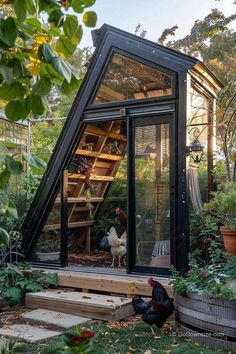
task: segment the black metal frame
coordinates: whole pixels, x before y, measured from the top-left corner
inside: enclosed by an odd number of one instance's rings
[[[135,195],[135,173],[135,162],[134,158],[135,154],[135,127],[139,126],[143,126],[165,124],[169,124],[170,148],[170,174],[169,185],[170,207],[170,232],[171,254],[171,264],[175,266],[175,234],[174,236],[176,219],[175,202],[175,162],[176,158],[175,153],[175,140],[174,129],[176,122],[174,113],[171,114],[167,112],[164,114],[151,116],[145,119],[137,118],[129,119],[129,134],[128,138],[129,142],[129,158],[128,162],[129,170],[128,174],[129,192],[128,206],[129,214],[128,232],[129,242],[128,246],[129,258],[129,272],[140,273],[157,274],[161,276],[170,275],[170,269],[166,268],[145,266],[139,266],[135,265],[136,259],[136,213],[135,208],[136,204]]]
[[[104,25],[100,30],[93,33],[96,49],[81,87],[77,95],[48,165],[47,169],[22,227],[23,239],[22,248],[27,259],[29,259],[35,245],[55,199],[60,183],[61,174],[67,167],[77,147],[78,141],[83,134],[84,124],[91,119],[95,121],[101,119],[121,119],[123,110],[127,116],[129,140],[132,134],[131,120],[135,117],[141,116],[145,118],[165,112],[176,113],[175,120],[174,148],[175,154],[175,181],[176,189],[171,192],[176,202],[174,206],[176,218],[175,225],[175,253],[173,257],[173,264],[183,273],[187,268],[188,244],[188,215],[186,181],[186,160],[185,156],[186,138],[186,118],[187,74],[188,70],[194,69],[197,64],[204,68],[196,59],[110,26]],[[136,58],[143,63],[173,74],[175,82],[174,95],[170,96],[138,100],[133,100],[95,105],[90,104],[93,97],[95,88],[99,86],[110,57],[115,52],[120,52],[129,57]],[[66,230],[66,191],[62,191],[62,201],[65,208],[62,212],[62,235]],[[66,265],[67,260],[65,254],[67,247],[66,238],[62,239],[61,265]],[[219,87],[219,81],[211,74],[211,78]],[[129,168],[129,179],[133,176]],[[129,210],[129,216],[132,220],[132,214]],[[129,189],[128,194],[132,194],[132,190]],[[44,263],[45,267],[52,264]]]

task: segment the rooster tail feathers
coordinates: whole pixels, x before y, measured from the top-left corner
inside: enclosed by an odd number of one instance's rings
[[[139,296],[135,296],[132,300],[132,305],[136,314],[144,314],[147,310],[149,307],[149,302],[145,301]]]

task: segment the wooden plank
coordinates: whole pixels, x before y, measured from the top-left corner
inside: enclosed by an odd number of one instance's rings
[[[77,155],[80,155],[90,157],[95,157],[100,159],[114,161],[118,161],[122,160],[122,156],[118,155],[107,154],[100,152],[94,151],[90,151],[79,149],[77,149],[76,152]]]
[[[74,210],[76,212],[88,212],[89,210],[89,208],[87,207],[75,207]]]
[[[83,221],[70,223],[68,224],[68,228],[75,228],[88,226],[92,226],[95,222],[94,220],[91,220],[87,221]],[[61,228],[61,225],[59,224],[52,224],[50,225],[45,225],[43,229],[45,231],[53,230],[57,230]]]
[[[114,177],[110,176],[103,176],[95,175],[91,175],[89,179],[92,181],[113,181],[114,179]],[[69,177],[70,178],[82,180],[85,180],[86,176],[81,174],[69,174],[68,178]]]
[[[91,202],[98,203],[103,202],[104,198],[98,197],[92,197],[88,199],[85,195],[84,197],[76,197],[78,198],[73,197],[69,197],[68,199],[68,203],[84,203]],[[59,204],[61,201],[59,199],[55,199],[57,200],[54,202]]]
[[[110,168],[112,163],[114,162],[112,161],[107,161],[97,160],[94,165],[95,168],[99,168],[108,169]]]
[[[86,232],[86,250],[89,254],[91,250],[91,231],[90,227],[87,227]]]
[[[134,313],[130,299],[123,297],[93,294],[86,294],[78,292],[54,290],[44,290],[43,292],[27,294],[26,299],[26,306],[33,308],[42,308],[54,310],[59,310],[63,312],[79,315],[96,319],[107,320],[119,320],[131,315]]]
[[[58,286],[78,288],[78,289],[87,288],[85,289],[95,290],[113,293],[133,295],[140,295],[144,296],[151,297],[152,291],[152,287],[149,286],[147,282],[147,277],[123,276],[116,276],[107,274],[91,273],[78,271],[64,270],[57,270],[58,276]],[[174,296],[172,287],[169,284],[169,279],[161,278],[156,277],[155,279],[159,281],[165,288],[170,296],[172,297]],[[55,270],[49,269],[43,269],[48,273],[55,272]],[[106,269],[106,273],[108,273],[110,269]]]
[[[85,129],[85,133],[93,134],[95,135],[104,136],[117,140],[123,141],[127,141],[127,139],[125,135],[115,133],[103,130],[103,129],[98,128],[91,125],[87,125]]]

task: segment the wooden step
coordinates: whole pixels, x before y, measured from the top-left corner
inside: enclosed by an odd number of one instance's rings
[[[41,292],[26,294],[25,306],[31,308],[40,308],[72,314],[95,319],[118,321],[134,314],[131,302],[131,300],[124,297],[110,296],[71,291],[56,290],[45,290]]]
[[[105,176],[91,175],[91,177],[89,179],[92,181],[113,181],[114,179],[114,177],[110,176]],[[86,176],[82,174],[70,174],[69,172],[68,177],[69,178],[84,180],[86,177]]]
[[[106,136],[113,139],[122,141],[126,142],[127,140],[126,136],[124,135],[111,132],[106,131],[102,129],[95,127],[91,125],[87,125],[85,131],[85,133],[92,134],[90,135]]]
[[[77,228],[81,227],[92,226],[95,222],[94,220],[91,220],[87,221],[83,221],[70,223],[68,224],[68,228]],[[43,229],[43,231],[56,230],[60,229],[61,227],[61,225],[59,224],[51,224],[49,225],[45,225]]]
[[[99,152],[93,151],[84,150],[80,149],[77,149],[76,152],[77,155],[81,155],[91,157],[93,157],[105,160],[118,161],[122,160],[122,156],[118,155],[107,154]]]
[[[98,203],[103,202],[104,198],[98,197],[92,197],[88,199],[86,196],[82,196],[84,197],[80,197],[74,198],[75,197],[70,197],[67,199],[68,203],[89,203],[87,202],[94,203]],[[58,197],[55,201],[55,203],[60,204],[61,202],[61,201]]]
[[[75,271],[70,269],[66,270],[57,270],[58,278],[58,286],[72,288],[93,290],[94,291],[102,291],[111,293],[124,294],[130,296],[139,295],[144,296],[151,297],[152,292],[152,288],[147,282],[148,276],[143,277],[137,276],[106,274],[109,273],[109,269],[105,269],[105,273],[100,274],[97,272],[89,272]],[[173,288],[169,284],[169,279],[167,278],[154,277],[154,279],[160,282],[165,288],[169,295],[169,296],[173,297]],[[56,270],[48,269],[43,269],[47,273],[52,273]]]

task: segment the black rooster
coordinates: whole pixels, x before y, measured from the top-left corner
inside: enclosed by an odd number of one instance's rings
[[[136,296],[132,299],[132,303],[135,313],[144,315],[142,317],[144,322],[150,325],[156,325],[159,329],[163,326],[169,316],[171,316],[174,311],[174,307],[173,300],[168,295],[164,287],[160,283],[156,281],[149,277],[148,281],[149,285],[153,287],[152,294],[152,299],[149,301],[144,301],[140,296]],[[151,327],[153,334],[155,334],[152,327]]]

